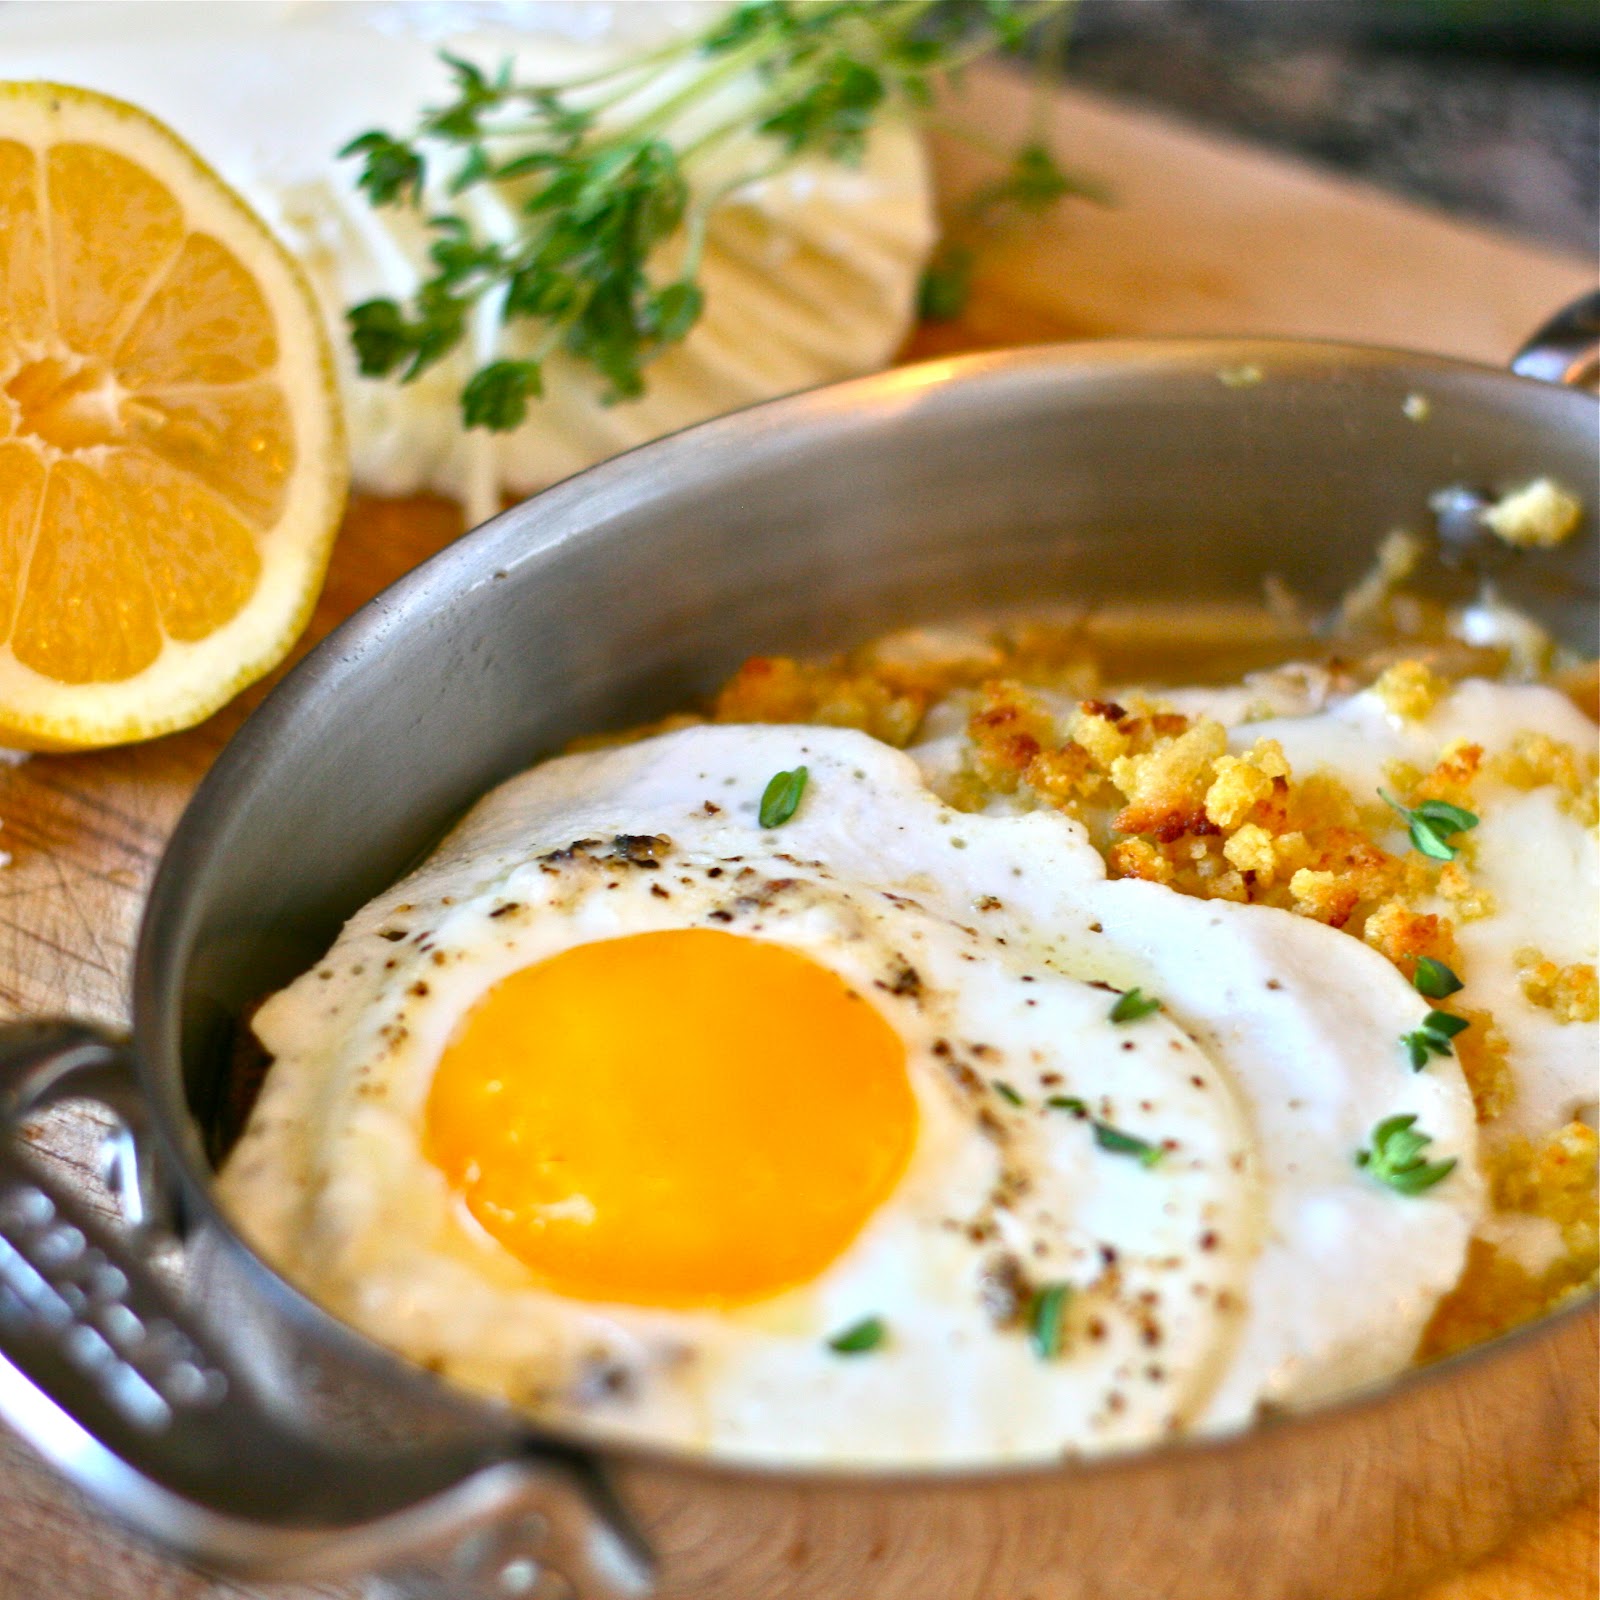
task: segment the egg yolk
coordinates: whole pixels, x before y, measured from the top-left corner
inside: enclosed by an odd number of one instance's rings
[[[426,1108],[428,1151],[481,1225],[554,1292],[577,1298],[662,1306],[724,1305],[762,1298],[813,1279],[846,1248],[902,1175],[916,1135],[917,1113],[901,1039],[875,1007],[836,974],[789,947],[710,929],[682,929],[627,936],[578,946],[503,978],[464,1018],[440,1060]]]

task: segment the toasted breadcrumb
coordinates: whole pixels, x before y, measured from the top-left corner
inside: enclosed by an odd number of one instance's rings
[[[716,698],[712,720],[725,723],[806,723],[857,728],[896,748],[903,748],[916,735],[930,698],[930,690],[895,687],[875,675],[829,664],[805,664],[790,658],[760,657],[750,658]]]
[[[1482,513],[1482,521],[1505,543],[1524,548],[1551,548],[1563,542],[1577,527],[1582,517],[1582,501],[1546,477],[1542,477],[1506,495]]]
[[[1467,1260],[1458,1284],[1439,1302],[1419,1344],[1415,1359],[1424,1364],[1472,1347],[1559,1307],[1562,1302],[1594,1284],[1594,1270],[1585,1273],[1571,1256],[1565,1256],[1541,1273],[1531,1272],[1514,1257],[1478,1236],[1469,1241]]]
[[[1136,878],[1171,886],[1176,873],[1171,862],[1150,843],[1141,839],[1128,839],[1112,845],[1108,853],[1108,861],[1114,876]]]
[[[1111,765],[1110,780],[1128,801],[1113,820],[1114,829],[1125,834],[1152,834],[1159,842],[1168,843],[1186,836],[1221,832],[1206,815],[1205,796],[1211,784],[1217,760],[1226,754],[1226,732],[1220,723],[1204,718],[1169,737],[1160,738],[1146,753],[1118,757]]]
[[[1038,699],[1024,693],[1010,693],[1011,686],[1004,683],[986,684],[979,704],[967,721],[972,764],[981,783],[998,793],[1013,793],[1048,742],[1053,743],[1052,720]]]
[[[1224,858],[1263,892],[1272,889],[1281,879],[1302,869],[1304,861],[1309,859],[1309,847],[1303,834],[1298,832],[1275,835],[1266,827],[1250,821],[1237,827],[1222,846]]]
[[[1242,759],[1222,754],[1213,763],[1214,778],[1205,795],[1204,807],[1207,818],[1223,830],[1238,829],[1252,811],[1286,788],[1291,771],[1280,746],[1276,740],[1259,740]]]
[[[1453,1040],[1455,1052],[1473,1098],[1477,1120],[1481,1123],[1491,1122],[1509,1110],[1515,1097],[1515,1079],[1508,1062],[1508,1040],[1488,1010],[1456,1005],[1455,1010],[1470,1026]]]
[[[1503,1210],[1541,1216],[1557,1224],[1569,1238],[1569,1243],[1593,1253],[1600,1238],[1600,1226],[1590,1199],[1600,1167],[1600,1135],[1586,1124],[1574,1119],[1538,1145],[1526,1140],[1512,1141],[1490,1161],[1489,1174],[1495,1204]]]
[[[1480,745],[1463,740],[1450,743],[1441,751],[1435,766],[1414,785],[1410,792],[1410,804],[1417,804],[1427,800],[1442,800],[1458,805],[1469,805],[1472,799],[1472,787],[1482,768],[1484,752]]]
[[[1561,797],[1563,809],[1587,826],[1595,826],[1600,809],[1597,799],[1597,778],[1600,774],[1600,759],[1593,751],[1582,755],[1572,745],[1540,733],[1521,733],[1514,739],[1510,750],[1497,756],[1489,765],[1490,774],[1524,791],[1552,785]]]
[[[1373,831],[1386,815],[1375,800],[1363,807],[1339,780],[1321,772],[1297,780],[1277,741],[1260,740],[1241,757],[1228,753],[1226,729],[1212,718],[1189,718],[1149,702],[1082,701],[1067,721],[1066,739],[1059,739],[1047,706],[1028,686],[1010,679],[985,682],[969,702],[967,770],[946,788],[945,799],[976,810],[997,792],[1066,811],[1084,823],[1106,854],[1113,874],[1159,882],[1200,897],[1273,904],[1359,933],[1368,913],[1387,897],[1429,893],[1438,868],[1417,855],[1395,856],[1374,842]],[[1482,761],[1479,747],[1463,744],[1445,751],[1435,769],[1402,785],[1403,792],[1465,799]]]
[[[1572,1121],[1541,1144],[1515,1139],[1489,1159],[1488,1172],[1494,1204],[1499,1211],[1543,1218],[1559,1230],[1563,1251],[1542,1273],[1535,1273],[1482,1239],[1472,1241],[1467,1265],[1455,1289],[1439,1304],[1418,1348],[1419,1360],[1437,1359],[1546,1312],[1600,1280],[1600,1229],[1595,1204],[1600,1137],[1584,1123]]]
[[[1410,911],[1402,899],[1392,898],[1381,903],[1367,918],[1363,932],[1365,941],[1386,956],[1409,979],[1413,978],[1419,958],[1431,958],[1453,968],[1459,964],[1452,922],[1447,917]]]
[[[1114,761],[1127,755],[1134,731],[1124,726],[1130,721],[1130,714],[1117,704],[1099,701],[1083,701],[1073,715],[1069,728],[1069,741],[1082,748],[1095,765],[1108,771]]]
[[[1492,893],[1474,884],[1464,861],[1458,858],[1444,866],[1439,872],[1437,886],[1439,894],[1450,903],[1457,920],[1461,922],[1472,922],[1496,914],[1497,903]]]
[[[1382,673],[1372,687],[1390,713],[1406,719],[1417,720],[1427,716],[1452,687],[1449,681],[1435,673],[1424,661],[1407,659],[1393,664]]]
[[[1564,967],[1546,958],[1536,947],[1517,950],[1514,957],[1523,994],[1534,1005],[1549,1010],[1560,1023],[1580,1022],[1591,1023],[1600,1018],[1600,995],[1597,991],[1597,969],[1593,963],[1574,963]]]

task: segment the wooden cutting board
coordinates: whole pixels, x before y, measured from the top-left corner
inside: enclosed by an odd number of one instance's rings
[[[1260,152],[1196,133],[1081,91],[1059,91],[1044,109],[1061,155],[1111,187],[1114,207],[1069,200],[1052,217],[993,244],[982,257],[971,306],[959,322],[918,330],[908,355],[1102,335],[1245,333],[1308,335],[1403,345],[1498,363],[1552,310],[1593,286],[1594,266],[1529,247]],[[126,1017],[128,965],[142,899],[163,843],[199,777],[267,685],[261,685],[199,729],[148,745],[91,756],[37,757],[0,773],[0,842],[14,858],[0,874],[0,1015],[74,1014],[117,1021]],[[106,1529],[14,1443],[0,1438],[0,1600],[216,1600],[249,1592],[187,1573]],[[456,509],[443,502],[353,505],[322,600],[302,649],[460,530]],[[1419,1600],[1595,1600],[1598,1511],[1593,1500],[1557,1513],[1490,1562],[1432,1585]],[[1029,90],[1001,70],[974,72],[953,111],[1004,139],[1027,127]],[[57,1119],[44,1130],[41,1146],[71,1169],[87,1170],[95,1128],[82,1119]],[[963,194],[979,174],[979,161],[957,141],[941,138],[935,148],[942,195]],[[343,1587],[272,1591],[293,1600],[353,1593]]]

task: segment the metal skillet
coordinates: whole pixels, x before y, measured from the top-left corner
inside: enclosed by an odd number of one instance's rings
[[[471,533],[358,612],[282,683],[223,753],[175,832],[153,890],[139,942],[131,1039],[60,1021],[0,1030],[0,1415],[107,1513],[204,1568],[259,1579],[381,1572],[392,1595],[602,1600],[643,1593],[686,1600],[1062,1600],[1235,1596],[1360,1600],[1400,1590],[1498,1543],[1523,1519],[1572,1497],[1596,1477],[1596,1302],[1591,1300],[1441,1365],[1234,1438],[1178,1443],[1112,1460],[1023,1470],[885,1475],[747,1470],[562,1435],[438,1383],[328,1316],[252,1254],[211,1200],[210,1178],[229,1124],[235,1047],[245,1009],[312,963],[351,912],[405,871],[484,790],[580,732],[647,719],[693,700],[751,652],[824,650],[912,620],[1033,598],[1196,600],[1253,597],[1268,572],[1325,605],[1357,579],[1384,531],[1427,522],[1429,496],[1446,484],[1492,491],[1548,474],[1587,498],[1580,537],[1501,572],[1501,592],[1578,649],[1596,651],[1599,408],[1591,396],[1543,379],[1573,376],[1600,328],[1599,296],[1542,329],[1510,373],[1395,351],[1295,341],[1144,341],[1046,348],[928,363],[762,405],[635,451],[542,494]],[[43,1107],[73,1097],[102,1102],[122,1128],[108,1154],[128,1226],[115,1231],[28,1157],[21,1125]]]

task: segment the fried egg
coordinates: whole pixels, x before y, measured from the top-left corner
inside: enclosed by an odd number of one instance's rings
[[[275,1065],[219,1185],[225,1207],[265,1256],[326,1306],[407,1358],[558,1425],[766,1463],[925,1466],[1049,1460],[1247,1420],[1263,1402],[1290,1403],[1403,1366],[1438,1297],[1455,1281],[1482,1204],[1471,1099],[1453,1059],[1412,1074],[1395,1044],[1428,1007],[1381,956],[1341,933],[1269,908],[1185,900],[1154,884],[1112,881],[1080,825],[1056,812],[977,817],[946,808],[910,758],[849,729],[703,726],[543,764],[489,794],[418,871],[355,915],[323,962],[261,1007],[254,1024]],[[1355,1160],[1375,1123],[1411,1113],[1453,1172],[1423,1195],[1397,1195]],[[761,814],[770,780],[805,769],[792,815]]]

